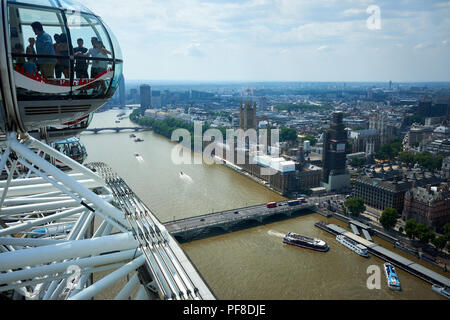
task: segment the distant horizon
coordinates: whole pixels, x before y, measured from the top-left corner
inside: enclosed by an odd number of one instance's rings
[[[395,84],[450,84],[450,80],[444,81],[432,80],[426,81],[398,81],[389,80],[385,81],[346,81],[342,80],[336,81],[326,81],[292,80],[187,80],[189,79],[181,80],[172,80],[150,79],[144,79],[128,78],[124,76],[126,82],[130,81],[131,82],[166,82],[168,83],[172,82],[181,83],[212,83],[319,83],[317,84],[324,83],[322,84],[331,83],[354,84],[379,84],[383,83],[389,84],[390,81],[392,81],[393,86]]]

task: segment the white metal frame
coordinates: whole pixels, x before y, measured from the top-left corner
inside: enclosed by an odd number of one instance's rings
[[[108,168],[99,167],[102,177],[45,144],[27,135],[21,140],[16,133],[11,133],[1,142],[0,171],[6,180],[0,181],[0,292],[14,292],[15,297],[21,296],[27,299],[91,299],[126,276],[127,282],[114,299],[147,299],[151,298],[176,299],[216,299],[176,242],[159,222],[121,179]],[[49,157],[53,157],[72,170],[68,175],[47,161]],[[91,281],[94,273],[107,270],[111,273],[96,282]],[[146,270],[147,277],[140,275],[141,270]]]

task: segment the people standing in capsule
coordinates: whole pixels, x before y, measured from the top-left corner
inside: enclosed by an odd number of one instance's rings
[[[54,37],[55,42],[54,45],[55,55],[60,56],[66,56],[67,58],[57,58],[57,62],[55,66],[55,78],[60,79],[64,73],[65,79],[69,79],[69,73],[70,63],[68,58],[69,53],[67,41],[67,36],[63,33],[61,34],[55,34]]]
[[[53,38],[54,40],[53,48],[54,48],[55,55],[59,56],[60,54],[60,49],[59,51],[60,43],[60,35],[58,34],[54,34]],[[59,79],[60,77],[61,79],[62,71],[61,65],[60,61],[60,58],[57,58],[57,61],[55,67],[55,78]]]
[[[105,47],[102,42],[97,39],[99,38],[93,37],[92,36],[91,41],[93,48],[90,49],[88,53],[91,57],[98,58],[108,58],[108,54],[112,54]],[[95,78],[97,75],[101,73],[107,69],[108,61],[103,61],[95,60],[92,62],[91,73],[91,78]]]
[[[102,41],[98,41],[96,44],[96,47],[98,51],[98,53],[97,57],[99,58],[103,58],[107,59],[111,52],[108,51],[105,47]],[[107,70],[108,65],[108,61],[96,61],[98,62],[97,67],[97,74],[99,74]]]
[[[86,60],[76,59],[75,70],[77,79],[85,79],[89,78],[88,73],[88,64]],[[87,56],[88,49],[84,47],[84,43],[83,39],[79,38],[77,42],[78,47],[74,48],[74,55],[80,57],[87,57],[88,55]]]
[[[35,63],[31,60],[27,58],[27,62],[24,57],[18,57],[15,59],[15,63],[14,65],[16,69],[19,68],[19,70],[23,68],[22,72],[26,72],[24,73],[30,75],[35,75],[37,67]],[[24,51],[23,47],[21,43],[16,43],[16,44],[13,50],[13,53],[18,54],[24,54]]]
[[[36,52],[34,47],[35,45],[35,39],[32,37],[31,36],[28,40],[29,44],[26,49],[26,54],[29,55],[36,55]],[[27,61],[32,62],[36,62],[36,58],[35,57],[31,57],[27,59],[29,60]]]
[[[36,35],[36,51],[37,55],[47,55],[54,56],[55,53],[51,36],[44,31],[41,23],[36,21],[31,24],[33,31]],[[44,58],[39,56],[36,61],[43,77],[48,78],[53,78],[54,76],[55,67],[57,60],[53,57]]]

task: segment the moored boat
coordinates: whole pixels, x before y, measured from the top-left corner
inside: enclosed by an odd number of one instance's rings
[[[360,255],[364,257],[369,257],[369,253],[368,252],[367,247],[364,246],[352,239],[343,235],[336,235],[336,240],[348,248]]]
[[[444,287],[437,285],[433,284],[435,285],[432,285],[432,290],[445,297],[448,299],[450,299],[450,288],[448,287]]]

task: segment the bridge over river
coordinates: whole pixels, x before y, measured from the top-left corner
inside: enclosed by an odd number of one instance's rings
[[[315,203],[304,203],[299,205],[289,206],[287,201],[278,202],[277,207],[273,208],[268,208],[263,204],[236,209],[217,212],[194,217],[181,219],[164,223],[164,225],[169,233],[176,238],[179,242],[183,242],[206,237],[211,234],[224,233],[230,232],[234,230],[241,229],[254,225],[256,223],[261,224],[271,219],[275,220],[284,218],[288,218],[296,214],[316,209]]]
[[[132,131],[136,132],[143,131],[150,131],[153,129],[150,127],[140,127],[135,126],[131,127],[115,127],[95,128],[89,128],[84,131],[87,132],[91,132],[95,134],[97,134],[102,131],[113,131],[118,133],[122,131]]]

